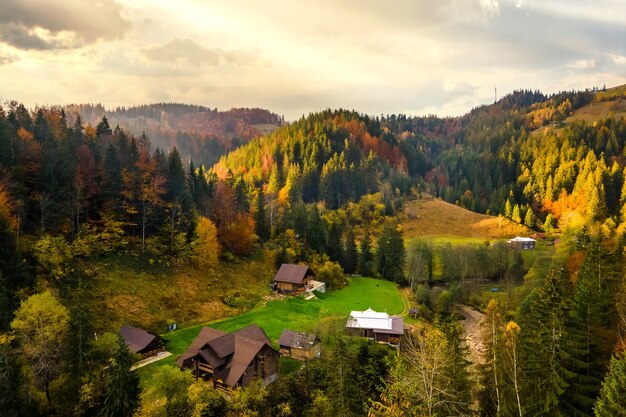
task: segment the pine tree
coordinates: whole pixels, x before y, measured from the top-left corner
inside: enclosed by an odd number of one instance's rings
[[[532,208],[529,207],[526,212],[524,219],[524,225],[530,228],[534,228],[536,225],[537,219],[532,209]]]
[[[343,266],[345,253],[341,239],[341,232],[339,226],[336,224],[331,224],[328,234],[328,239],[326,248],[326,252],[331,260],[339,263]]]
[[[326,246],[326,235],[323,221],[316,205],[311,205],[309,209],[308,208],[306,239],[310,248],[320,253],[325,252]]]
[[[266,211],[265,206],[265,196],[263,190],[263,186],[259,187],[256,203],[256,209],[254,215],[255,227],[255,231],[261,242],[267,241],[270,237],[270,230]]]
[[[345,254],[344,263],[343,267],[346,273],[351,274],[355,273],[357,269],[358,265],[358,252],[355,240],[354,231],[350,226],[346,234]]]
[[[406,279],[404,272],[406,254],[403,240],[399,225],[394,222],[389,221],[385,225],[378,241],[378,245],[376,255],[376,265],[378,271],[385,279],[399,283],[404,283]]]
[[[371,239],[370,234],[368,229],[366,229],[365,233],[360,245],[359,262],[358,267],[358,271],[361,275],[366,276],[371,276],[374,272],[374,256],[371,247]]]
[[[511,220],[512,220],[518,223],[522,223],[522,217],[520,208],[518,204],[515,204],[511,215]]]
[[[139,383],[139,377],[136,371],[131,371],[132,360],[132,356],[123,338],[118,334],[118,344],[112,355],[106,375],[106,391],[101,413],[103,417],[122,417],[132,415],[139,404],[139,396],[140,392]]]
[[[539,289],[531,294],[520,310],[520,320],[524,329],[524,336],[522,340],[522,361],[525,365],[525,381],[526,411],[530,413],[558,416],[573,415],[578,412],[576,402],[572,400],[570,390],[576,389],[579,378],[581,358],[585,353],[577,329],[572,327],[570,317],[571,306],[570,302],[572,295],[566,268],[553,268],[548,273]]]
[[[96,128],[96,133],[98,137],[102,136],[103,135],[112,135],[112,131],[109,124],[108,119],[104,115],[101,120],[98,124]]]
[[[109,144],[106,151],[104,163],[104,169],[102,193],[103,197],[105,200],[105,206],[113,210],[114,213],[121,214],[121,196],[123,185],[121,165],[117,152],[113,145]]]
[[[623,352],[619,355],[613,356],[610,362],[610,366],[602,385],[599,396],[594,408],[595,417],[609,417],[626,416],[626,356]]]

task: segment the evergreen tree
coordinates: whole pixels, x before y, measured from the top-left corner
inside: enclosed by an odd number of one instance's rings
[[[547,232],[551,232],[554,230],[555,226],[555,221],[553,216],[550,212],[548,214],[543,225],[543,230]]]
[[[621,417],[626,416],[626,355],[623,352],[619,355],[613,356],[610,362],[610,366],[602,385],[599,396],[594,408],[595,416],[600,417]]]
[[[326,252],[331,260],[339,263],[343,265],[345,255],[343,245],[341,239],[341,232],[339,226],[336,224],[331,224],[328,234],[328,239],[326,247]]]
[[[263,186],[260,186],[258,192],[256,203],[256,209],[254,215],[255,227],[255,231],[261,242],[267,241],[270,237],[270,230],[266,211],[265,206],[265,196],[263,190]]]
[[[553,268],[548,273],[539,289],[533,293],[520,310],[520,320],[524,330],[522,342],[522,361],[525,365],[525,387],[527,402],[526,411],[535,414],[558,416],[576,415],[583,412],[579,406],[581,400],[575,396],[581,394],[577,389],[583,378],[581,367],[586,350],[578,329],[572,326],[570,318],[571,306],[570,302],[572,295],[566,268]]]
[[[318,209],[316,205],[310,205],[309,210],[308,208],[306,239],[310,248],[320,253],[324,252],[326,248],[326,237],[324,223],[321,217]]]
[[[374,272],[374,255],[372,251],[371,244],[371,239],[370,234],[368,229],[366,229],[365,233],[360,245],[360,250],[358,267],[358,271],[361,275],[366,276],[372,276]]]
[[[532,208],[529,207],[526,212],[524,219],[524,225],[530,228],[534,228],[536,225],[537,219],[532,209]]]
[[[112,131],[109,124],[108,119],[104,115],[101,120],[98,124],[96,128],[96,133],[98,137],[102,136],[103,135],[112,135]]]
[[[511,220],[512,220],[518,223],[522,223],[522,217],[521,210],[518,204],[515,204],[511,215]]]
[[[357,269],[358,265],[358,253],[357,246],[355,240],[354,231],[351,226],[347,231],[346,235],[345,254],[343,268],[346,273],[351,274],[355,273]]]
[[[117,346],[113,353],[105,376],[106,380],[106,390],[101,413],[103,417],[123,417],[132,415],[138,406],[140,393],[139,382],[139,377],[136,371],[131,371],[132,360],[132,356],[123,338],[119,334]]]
[[[378,246],[376,254],[376,265],[378,271],[385,279],[399,283],[404,283],[406,279],[404,272],[406,254],[403,240],[399,225],[389,220],[384,226],[383,230],[378,240]]]
[[[121,212],[121,196],[123,185],[121,166],[117,151],[113,145],[109,144],[106,150],[104,165],[104,169],[102,193],[104,200],[105,207],[112,209],[115,213],[120,214]]]

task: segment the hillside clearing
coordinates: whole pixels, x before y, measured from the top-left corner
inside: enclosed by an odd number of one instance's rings
[[[189,265],[173,266],[168,267],[150,263],[149,261],[128,256],[113,256],[81,266],[95,271],[95,277],[88,282],[87,295],[89,299],[86,304],[94,318],[96,330],[100,332],[109,331],[116,332],[122,324],[135,325],[157,333],[165,331],[168,323],[176,323],[186,325],[210,321],[233,315],[256,306],[269,291],[268,286],[274,272],[273,257],[267,251],[261,251],[249,259],[241,259],[236,262],[224,262],[213,269],[201,271]]]
[[[477,243],[489,239],[503,239],[518,236],[527,236],[532,233],[530,229],[501,216],[497,217],[475,213],[437,198],[428,197],[407,203],[403,215],[403,231],[405,238],[419,237],[432,238],[438,238],[446,240],[458,240],[454,238],[469,238]]]
[[[229,318],[186,328],[163,335],[167,342],[167,350],[173,354],[171,357],[144,367],[139,370],[142,380],[142,384],[146,387],[152,386],[154,373],[157,368],[164,366],[173,366],[177,356],[183,354],[204,325],[230,332],[240,329],[251,324],[257,324],[264,330],[272,342],[276,342],[283,330],[288,329],[299,331],[311,331],[325,318],[348,316],[351,310],[364,310],[370,307],[377,311],[386,311],[390,314],[399,314],[405,310],[405,303],[395,283],[371,278],[359,277],[352,277],[347,288],[323,294],[317,294],[316,298],[307,301],[300,297],[291,297],[281,300],[269,301],[263,306]]]

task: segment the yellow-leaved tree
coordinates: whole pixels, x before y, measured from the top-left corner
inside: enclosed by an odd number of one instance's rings
[[[217,235],[217,229],[213,222],[207,218],[201,216],[198,221],[196,231],[197,238],[195,244],[195,248],[194,259],[197,266],[202,269],[210,268],[215,266],[219,263],[220,247]]]

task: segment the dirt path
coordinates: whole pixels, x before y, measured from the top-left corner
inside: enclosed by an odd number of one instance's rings
[[[484,319],[484,314],[466,305],[457,305],[458,312],[464,316],[466,320],[462,320],[463,332],[462,336],[465,340],[468,347],[468,360],[475,364],[480,364],[484,363],[484,359],[483,355],[484,349],[484,345],[481,336],[481,323]]]
[[[163,351],[165,352],[160,352],[156,355],[149,357],[138,362],[131,367],[131,370],[134,370],[155,362],[159,361],[168,357],[172,355],[172,353],[171,352]]]

